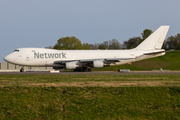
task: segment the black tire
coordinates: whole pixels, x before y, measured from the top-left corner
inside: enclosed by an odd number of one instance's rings
[[[88,70],[88,72],[91,72],[92,71],[89,67]]]
[[[88,71],[88,68],[83,68],[83,71],[86,72]]]

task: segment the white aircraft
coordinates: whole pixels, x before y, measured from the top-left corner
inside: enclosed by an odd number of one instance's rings
[[[154,57],[161,56],[165,54],[165,50],[161,48],[169,28],[169,26],[161,26],[141,43],[136,48],[128,50],[56,50],[52,49],[36,48],[21,48],[17,49],[12,53],[8,55],[4,58],[4,61],[17,65],[24,66],[45,67],[54,67],[54,69],[60,69],[64,68],[69,70],[73,70],[75,71],[79,68],[80,68],[84,71],[91,71],[90,67],[95,68],[100,68],[104,66],[119,65],[133,62],[137,61]],[[24,71],[23,67],[22,67],[20,71],[22,72]]]

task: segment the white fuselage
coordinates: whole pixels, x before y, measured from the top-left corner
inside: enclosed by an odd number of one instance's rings
[[[61,66],[63,65],[55,64],[53,63],[56,61],[75,61],[93,59],[103,59],[122,58],[120,59],[127,58],[131,58],[128,60],[123,60],[109,65],[118,65],[141,60],[162,55],[164,55],[164,53],[162,53],[154,55],[148,55],[144,56],[143,54],[146,53],[150,53],[159,51],[163,51],[161,50],[133,50],[135,49],[127,50],[58,50],[39,48],[19,48],[14,52],[8,55],[4,58],[4,60],[10,62],[10,63],[22,66],[40,66],[38,67],[45,66],[50,66],[54,67],[57,66]]]

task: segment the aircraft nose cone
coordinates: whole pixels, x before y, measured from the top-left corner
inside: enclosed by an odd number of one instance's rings
[[[11,57],[8,55],[4,57],[3,60],[7,62],[10,62],[11,61]]]
[[[7,62],[8,62],[8,57],[7,56],[2,59]]]

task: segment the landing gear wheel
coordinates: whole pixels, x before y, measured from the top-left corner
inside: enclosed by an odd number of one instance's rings
[[[88,70],[88,72],[91,72],[92,71],[89,67]]]
[[[88,71],[88,68],[83,68],[83,71],[86,72]]]
[[[24,72],[24,68],[23,66],[20,70],[20,72]]]
[[[93,71],[89,68],[86,67],[82,69],[84,70],[82,71],[86,72],[90,72]]]

